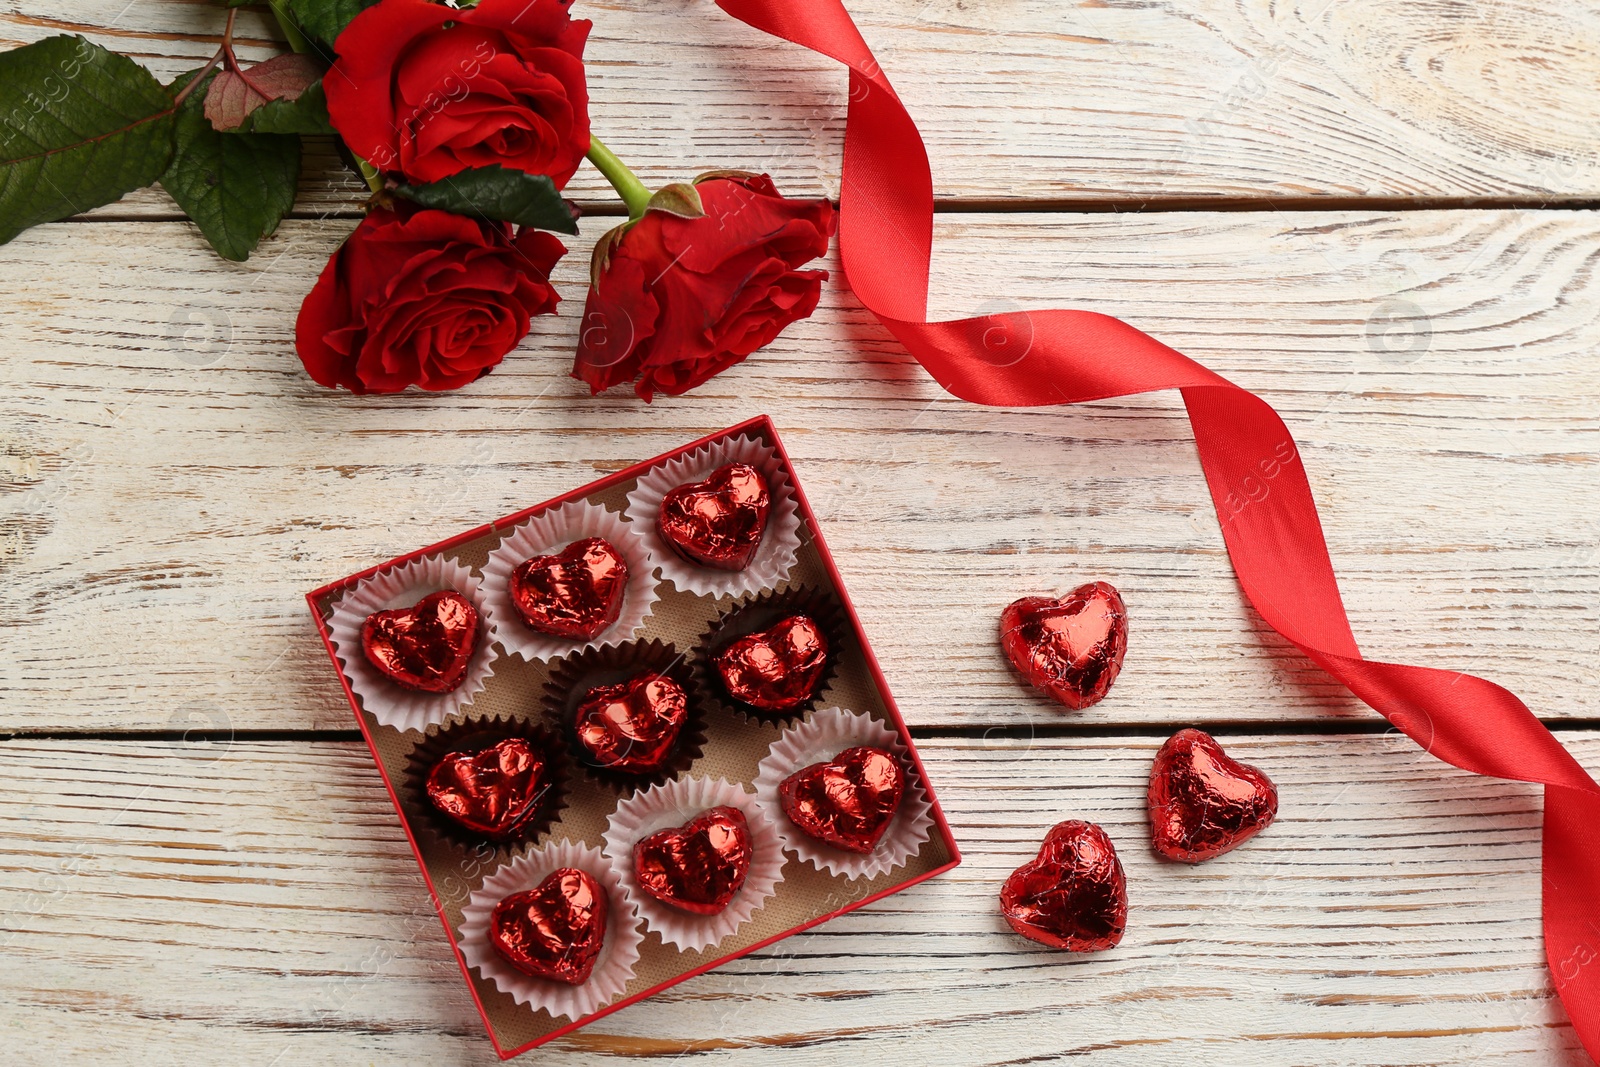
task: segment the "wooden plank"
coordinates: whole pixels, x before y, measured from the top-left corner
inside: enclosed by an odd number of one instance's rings
[[[895,692],[913,726],[1276,721],[1371,715],[1264,627],[1236,591],[1178,398],[1169,394],[1055,410],[981,410],[945,396],[834,281],[817,315],[695,394],[646,406],[620,390],[593,400],[567,374],[589,255],[583,240],[558,268],[566,301],[495,374],[452,396],[349,397],[315,387],[291,351],[295,308],[349,221],[289,223],[257,262],[224,265],[174,223],[43,226],[5,248],[0,298],[12,312],[1,346],[0,428],[9,481],[0,502],[0,617],[9,627],[0,668],[0,730],[160,729],[199,705],[243,728],[348,728],[351,720],[300,597],[314,586],[541,500],[763,410],[779,424]],[[1356,629],[1370,655],[1476,671],[1512,687],[1546,718],[1600,716],[1600,513],[1596,275],[1600,222],[1581,212],[1477,212],[1380,214],[944,215],[933,282],[939,314],[997,308],[993,293],[1120,314],[1265,396],[1282,411],[1302,445]],[[1100,578],[1117,582],[1132,605],[1132,649],[1115,692],[1091,712],[1068,716],[1019,687],[996,651],[995,618],[1009,599]],[[1410,314],[1427,340],[1381,333]]]
[[[1480,779],[1445,768],[1400,736],[1229,737],[1229,750],[1269,771],[1283,793],[1280,821],[1241,851],[1194,869],[1156,861],[1144,843],[1143,784],[1158,737],[1019,741],[925,740],[921,749],[967,857],[956,871],[640,1004],[538,1053],[537,1063],[589,1063],[601,1056],[711,1054],[719,1064],[837,1063],[864,1050],[883,1063],[1062,1062],[1099,1064],[1574,1064],[1581,1056],[1544,971],[1538,916],[1539,793],[1526,785]],[[359,744],[11,741],[0,745],[9,773],[0,782],[0,1048],[11,1065],[169,1061],[302,1064],[492,1062],[491,1052],[368,756]],[[1118,950],[1088,958],[1049,953],[1009,934],[993,907],[998,885],[1058,818],[1098,820],[1115,839],[1130,878],[1130,931]],[[1582,760],[1600,763],[1600,732],[1566,733]]]
[[[1600,197],[1600,146],[1572,116],[1593,112],[1600,83],[1600,7],[1508,0],[1486,5],[1383,4],[1373,0],[1297,5],[1200,0],[1177,4],[1058,3],[1050,0],[975,5],[964,0],[851,0],[851,10],[925,132],[941,197],[990,201],[1111,201],[1237,197],[1527,197],[1541,200]],[[787,192],[836,195],[846,80],[837,66],[736,23],[704,0],[685,5],[618,0],[579,7],[595,24],[590,60],[596,130],[654,186],[718,166],[766,169]],[[200,3],[82,0],[67,11],[28,0],[13,0],[0,15],[0,46],[72,31],[134,56],[167,78],[200,65],[215,48],[222,14]],[[300,204],[308,213],[353,209],[365,192],[324,147],[313,156]],[[245,11],[238,29],[248,57],[264,56],[280,48],[262,11]],[[110,212],[171,214],[171,201],[154,192],[136,194]],[[586,168],[571,186],[578,199],[615,201],[596,174]]]

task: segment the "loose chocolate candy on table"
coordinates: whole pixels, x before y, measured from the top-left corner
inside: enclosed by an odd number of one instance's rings
[[[767,630],[747,635],[732,642],[713,656],[714,665],[728,693],[737,700],[763,710],[782,711],[791,709],[811,699],[826,666],[828,642],[820,626],[806,614],[796,614],[785,618]]]
[[[1019,935],[1054,948],[1087,953],[1117,946],[1126,928],[1127,904],[1125,877],[1111,840],[1098,825],[1070,819],[1059,823],[1048,833],[1035,859],[1013,871],[1000,892],[1001,913]]]
[[[635,876],[640,887],[653,898],[676,909],[700,915],[716,915],[725,909],[744,883],[751,863],[753,846],[744,814],[734,806],[712,807],[684,825],[654,833],[636,842],[634,849]]]
[[[1097,703],[1106,695],[1120,672],[1127,643],[1127,612],[1117,589],[1103,581],[1080,586],[1061,598],[1025,597],[1005,607],[1001,617],[1000,631],[1003,650],[1013,665],[1035,688],[1071,709],[1082,709]]]
[[[398,685],[409,690],[433,693],[448,693],[464,682],[477,641],[479,616],[473,604],[458,592],[447,590],[427,595],[410,608],[381,611],[368,616],[361,629],[362,653],[373,666]]]
[[[1233,760],[1211,736],[1197,729],[1185,729],[1172,736],[1158,752],[1152,768],[1148,791],[1148,809],[1154,850],[1174,861],[1197,863],[1227,853],[1272,823],[1278,809],[1277,787],[1260,770]]]
[[[588,980],[603,946],[609,909],[606,890],[595,878],[578,868],[559,868],[533,890],[516,893],[501,900],[492,911],[488,934],[493,948],[516,969],[529,976],[579,986]]]
[[[664,496],[656,522],[662,539],[686,560],[717,569],[737,571],[749,566],[761,542],[770,512],[770,493],[765,479],[756,468],[740,461],[719,468],[703,481],[678,486]]]
[[[425,784],[429,800],[439,811],[466,830],[497,841],[517,836],[538,811],[539,804],[551,786],[551,771],[547,759],[530,741],[521,737],[509,737],[481,750],[448,753],[431,768]]]
[[[624,682],[591,688],[576,710],[573,723],[577,740],[595,764],[612,770],[635,773],[649,773],[660,769],[668,760],[687,717],[687,699],[685,691],[673,678],[648,670]]]
[[[627,563],[616,547],[602,537],[591,537],[571,543],[560,553],[530,558],[514,569],[510,578],[510,599],[524,622],[533,630],[554,636],[586,641],[594,639],[616,622],[620,614],[629,573]]]
[[[830,761],[813,764],[783,779],[778,790],[783,812],[798,829],[815,839],[853,853],[868,854],[874,850],[893,819],[903,798],[905,778],[901,764],[894,754],[879,748],[862,745],[842,751]]]

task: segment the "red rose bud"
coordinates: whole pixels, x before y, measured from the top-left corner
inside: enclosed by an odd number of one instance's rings
[[[393,393],[414,385],[434,391],[455,389],[487,374],[528,333],[530,316],[552,313],[559,299],[547,277],[566,248],[550,234],[524,227],[513,236],[510,225],[400,204],[374,209],[333,255],[301,308],[296,327],[296,349],[309,375],[322,386],[346,388],[355,393]]]
[[[419,0],[384,0],[358,15],[337,38],[337,60],[324,79],[330,121],[354,153],[381,169],[419,184],[439,181],[469,168],[493,165],[551,177],[558,189],[568,181],[589,149],[588,93],[582,55],[591,22],[569,19],[566,0],[486,0],[460,9]]]
[[[596,393],[622,382],[633,382],[637,394],[648,402],[657,391],[677,395],[697,386],[767,344],[790,323],[808,317],[816,307],[826,271],[795,269],[825,254],[837,221],[829,201],[784,199],[766,175],[714,174],[699,178],[693,187],[675,186],[678,202],[670,208],[652,206],[641,218],[603,237],[597,247],[573,373]]]

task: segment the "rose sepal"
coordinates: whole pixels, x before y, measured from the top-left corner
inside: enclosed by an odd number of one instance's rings
[[[706,212],[701,198],[693,183],[671,183],[654,192],[645,207],[645,211],[658,211],[690,219],[705,217]]]
[[[609,266],[611,251],[622,239],[624,235],[637,221],[630,219],[602,235],[595,244],[591,256],[591,287],[598,286],[601,276]]]
[[[645,212],[656,211],[688,219],[700,218],[706,215],[700,196],[692,183],[671,183],[654,192],[644,208]],[[601,276],[609,265],[611,251],[622,239],[628,230],[638,223],[639,219],[630,219],[606,233],[596,242],[591,257],[591,286],[598,285]]]

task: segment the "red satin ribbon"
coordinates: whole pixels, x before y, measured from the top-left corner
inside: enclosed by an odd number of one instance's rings
[[[973,403],[1002,406],[1056,405],[1177,387],[1184,398],[1230,558],[1244,592],[1265,620],[1331,675],[1437,757],[1473,773],[1544,784],[1543,918],[1548,965],[1580,1039],[1592,1058],[1600,1056],[1600,787],[1516,696],[1496,684],[1464,673],[1363,660],[1348,623],[1309,486],[1290,432],[1268,403],[1114,317],[1078,311],[1046,310],[933,323],[925,321],[933,210],[931,171],[919,132],[839,0],[716,0],[726,12],[758,29],[834,58],[850,69],[850,90],[840,200],[840,250],[844,269],[856,294],[946,390]]]

